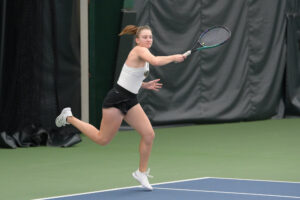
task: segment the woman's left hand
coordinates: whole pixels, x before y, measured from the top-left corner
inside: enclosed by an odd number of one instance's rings
[[[161,89],[163,84],[158,82],[159,80],[160,82],[160,79],[156,79],[148,82],[143,82],[143,88],[150,90],[152,90],[159,91],[160,87]]]

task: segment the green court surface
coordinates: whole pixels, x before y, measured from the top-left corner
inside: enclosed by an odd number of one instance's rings
[[[149,181],[154,183],[201,177],[220,177],[288,181],[300,181],[300,173],[299,169],[300,163],[300,119],[284,119],[282,120],[270,120],[253,122],[201,125],[155,129],[156,135],[150,162],[151,174],[155,177]],[[82,142],[70,148],[42,147],[10,149],[0,149],[1,162],[0,167],[0,183],[1,199],[10,200],[22,200],[61,195],[94,191],[138,185],[130,175],[138,167],[138,151],[139,135],[134,131],[121,131],[108,146],[103,147],[95,144],[83,135]]]

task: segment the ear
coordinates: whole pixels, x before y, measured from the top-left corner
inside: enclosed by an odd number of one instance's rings
[[[139,44],[139,38],[136,37],[135,40],[136,44]]]

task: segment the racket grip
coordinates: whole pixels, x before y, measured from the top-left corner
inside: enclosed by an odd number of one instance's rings
[[[187,57],[188,56],[191,54],[191,50],[188,51],[183,54],[183,55]]]

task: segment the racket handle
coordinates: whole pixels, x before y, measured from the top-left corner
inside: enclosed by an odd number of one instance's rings
[[[183,55],[187,57],[188,56],[191,54],[191,50],[188,51],[183,54]]]
[[[191,54],[191,50],[188,51],[181,55],[184,55],[186,57],[190,55]],[[177,63],[179,62],[174,62]]]

